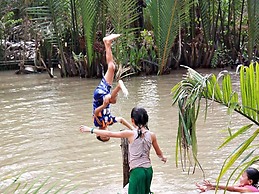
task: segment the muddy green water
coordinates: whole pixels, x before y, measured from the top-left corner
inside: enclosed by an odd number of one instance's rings
[[[92,126],[92,94],[100,79],[60,78],[50,79],[47,74],[27,75],[15,75],[13,71],[6,72],[0,72],[0,183],[0,189],[6,187],[15,177],[20,176],[18,181],[23,184],[27,183],[31,185],[34,180],[38,184],[50,177],[44,188],[48,188],[55,183],[66,186],[63,189],[64,193],[75,186],[74,192],[79,194],[87,192],[94,194],[103,193],[119,193],[122,189],[122,160],[120,146],[120,139],[113,139],[106,143],[102,143],[96,140],[93,135],[79,133],[79,126],[83,124]],[[194,183],[203,180],[201,170],[197,169],[195,174],[188,175],[187,172],[183,172],[180,166],[176,169],[175,156],[175,144],[178,122],[178,115],[176,107],[172,107],[170,90],[181,78],[185,71],[179,71],[165,76],[134,77],[125,80],[125,84],[129,91],[128,99],[120,94],[117,104],[112,106],[112,114],[130,119],[130,111],[135,106],[140,105],[146,108],[150,116],[149,128],[156,133],[161,148],[168,159],[167,163],[163,164],[152,150],[151,157],[154,173],[152,184],[152,191],[161,194],[177,194],[196,193]],[[197,127],[199,147],[199,159],[204,169],[206,177],[212,180],[216,178],[223,162],[227,156],[242,140],[220,150],[216,149],[223,141],[227,133],[221,130],[230,122],[225,108],[214,103],[209,110],[206,122],[204,122],[204,109],[202,108]],[[247,120],[234,113],[231,119],[233,128],[246,124]],[[115,124],[109,130],[117,131],[124,127],[119,124]]]

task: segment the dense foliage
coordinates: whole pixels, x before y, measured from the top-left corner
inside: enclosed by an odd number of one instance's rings
[[[117,42],[114,50],[121,74],[126,72],[136,74],[143,72],[147,74],[165,74],[178,67],[182,64],[193,68],[202,67],[217,67],[234,66],[240,64],[248,64],[252,60],[257,60],[258,54],[257,46],[259,39],[258,21],[259,19],[257,10],[259,5],[256,0],[225,0],[221,1],[215,0],[186,0],[182,1],[176,0],[169,1],[163,0],[98,0],[94,1],[90,0],[44,0],[38,1],[30,0],[2,0],[0,7],[0,40],[0,61],[21,60],[33,59],[36,66],[46,62],[47,69],[58,64],[52,62],[54,58],[60,65],[62,76],[77,76],[86,77],[101,76],[102,69],[100,64],[105,64],[104,51],[102,39],[105,35],[113,32],[123,34],[122,38]]]

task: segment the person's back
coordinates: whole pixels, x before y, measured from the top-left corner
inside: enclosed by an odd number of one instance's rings
[[[147,168],[151,167],[150,155],[150,151],[152,144],[151,134],[147,129],[142,135],[142,137],[138,137],[138,133],[137,130],[134,130],[134,139],[135,139],[133,143],[129,144],[129,162],[130,170],[139,167]]]

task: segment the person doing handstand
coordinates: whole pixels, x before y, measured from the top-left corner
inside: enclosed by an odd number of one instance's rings
[[[100,83],[94,91],[93,98],[93,111],[94,125],[100,129],[104,130],[108,130],[107,129],[108,126],[113,124],[114,123],[119,122],[126,126],[126,127],[130,129],[130,125],[124,118],[111,115],[110,104],[114,104],[116,103],[118,94],[121,89],[125,96],[129,95],[128,94],[128,91],[124,84],[122,80],[119,80],[117,85],[111,93],[111,89],[114,78],[115,70],[115,65],[112,53],[112,49],[111,47],[112,41],[119,37],[121,35],[119,34],[111,34],[111,35],[104,37],[103,40],[105,46],[106,56],[106,60],[108,67],[108,68],[105,74]],[[97,139],[104,142],[109,140],[109,137],[101,136],[102,135],[97,135]]]

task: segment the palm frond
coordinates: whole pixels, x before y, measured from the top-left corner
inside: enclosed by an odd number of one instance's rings
[[[93,46],[95,38],[95,35],[97,27],[97,19],[98,11],[97,13],[98,7],[98,1],[86,0],[82,0],[81,2],[80,0],[81,9],[81,13],[83,22],[84,34],[86,42],[87,57],[89,65],[91,66],[92,62],[93,62],[94,54]]]
[[[259,110],[258,98],[259,98],[258,86],[259,84],[257,81],[259,80],[258,75],[259,64],[257,62],[255,65],[255,69],[253,63],[252,63],[247,67],[241,66],[240,69],[240,84],[241,88],[242,108],[242,112],[257,121],[259,121],[258,118],[258,113],[254,110]]]
[[[45,40],[54,40],[58,38],[60,39],[60,38],[64,36],[65,28],[67,28],[71,25],[69,12],[70,8],[69,2],[67,0],[65,1],[57,1],[49,0],[45,3],[46,5],[28,7],[26,10],[32,21],[34,25],[33,26],[34,30],[41,32],[41,34]]]
[[[259,110],[259,64],[257,63],[256,62],[255,75],[255,97],[256,105],[256,109]],[[259,121],[259,114],[257,111],[257,121]]]
[[[207,43],[212,38],[211,33],[212,27],[214,20],[213,22],[213,17],[215,13],[215,10],[213,9],[215,5],[215,1],[198,0],[199,7],[200,9],[202,25],[203,30],[205,39]]]
[[[109,15],[107,16],[111,19],[111,23],[113,27],[112,32],[107,32],[110,33],[115,33],[122,34],[122,35],[116,45],[114,54],[117,59],[117,63],[121,66],[120,68],[122,69],[122,65],[123,63],[127,63],[128,58],[128,54],[124,54],[129,51],[129,47],[136,38],[134,34],[138,29],[138,28],[133,27],[135,22],[138,18],[137,5],[137,1],[133,0],[109,0],[108,2],[107,0],[108,7],[108,11]]]
[[[127,35],[132,33],[137,29],[132,28],[133,22],[135,22],[138,18],[137,10],[137,6],[136,1],[132,0],[112,0],[108,1],[109,16],[111,19],[112,24],[114,28],[115,33],[117,33],[128,36]]]
[[[219,147],[219,149],[223,147],[227,144],[232,140],[236,138],[238,136],[242,134],[252,127],[253,125],[254,124],[250,124],[242,127],[236,132],[232,135],[227,138],[224,143],[222,143]]]
[[[38,6],[36,7],[28,7],[27,10],[28,15],[31,17],[31,21],[33,22],[33,27],[36,32],[40,32],[43,39],[47,41],[54,42],[56,39],[57,34],[54,29],[52,15],[49,7],[47,6]],[[57,43],[56,41],[55,43]]]
[[[68,28],[71,24],[70,16],[67,14],[70,7],[69,8],[70,5],[68,0],[56,0],[58,1],[51,0],[47,0],[44,5],[32,7],[28,7],[26,10],[28,14],[31,18],[31,20],[33,23],[33,27],[36,32],[41,34],[42,38],[46,41],[52,44],[57,45],[60,51],[61,63],[63,73],[66,75],[65,61],[66,61],[64,56],[63,49],[63,40],[66,30],[64,29]]]
[[[246,140],[232,153],[228,159],[228,160],[224,165],[219,175],[218,179],[221,179],[224,174],[225,174],[227,170],[229,170],[232,165],[238,160],[236,159],[239,159],[242,154],[247,150],[250,145],[258,135],[259,133],[259,129],[257,130],[256,130],[252,136],[251,136]]]
[[[162,74],[165,66],[167,62],[173,43],[178,33],[181,26],[182,19],[188,16],[187,13],[191,5],[192,1],[188,1],[170,0],[171,1],[163,0],[152,0],[149,7],[151,15],[151,21],[154,28],[155,43],[157,47],[158,58],[160,65],[160,73]]]
[[[196,121],[198,117],[201,97],[206,99],[206,105],[205,109],[207,110],[208,106],[207,100],[215,101],[227,107],[228,107],[228,115],[235,111],[246,117],[255,124],[259,126],[258,117],[258,75],[256,71],[258,71],[258,66],[257,62],[254,69],[254,64],[252,64],[248,67],[240,67],[240,81],[242,102],[239,101],[237,92],[233,91],[230,75],[226,72],[220,73],[217,79],[214,74],[203,76],[191,68],[187,67],[188,71],[186,76],[177,84],[171,90],[173,97],[173,105],[178,103],[179,115],[179,124],[177,136],[177,145],[176,147],[181,154],[188,153],[190,148],[193,146],[193,159],[197,158],[197,151],[196,137],[192,130],[196,130]],[[232,155],[229,159],[228,163],[225,163],[221,173],[224,174],[230,167],[245,151],[258,135],[258,129],[255,133],[243,143]],[[252,124],[240,128],[237,132],[233,134],[230,131],[230,136],[220,147],[222,147],[252,127]],[[222,82],[220,87],[219,80],[219,79],[223,78]],[[178,159],[178,152],[175,158]]]
[[[108,8],[108,4],[109,0],[99,0],[98,7],[98,19],[96,20],[100,21],[98,23],[98,30],[101,30],[103,36],[105,36],[107,29],[108,18],[107,16]]]
[[[248,18],[249,23],[248,30],[248,53],[250,60],[254,58],[254,46],[259,44],[259,24],[258,26],[259,20],[259,11],[258,13],[259,6],[259,2],[256,0],[247,0]]]
[[[192,164],[191,160],[194,159],[194,166],[193,164],[194,170],[196,165],[201,166],[198,160],[197,153],[198,155],[198,150],[196,134],[196,121],[198,117],[200,106],[201,94],[204,90],[204,81],[206,82],[200,74],[191,69],[190,68],[188,74],[184,80],[179,83],[172,88],[173,100],[173,104],[178,103],[179,117],[179,123],[177,136],[176,151],[176,164],[178,159],[178,152],[180,152],[182,167],[184,169],[187,167],[182,164],[185,164],[187,159],[185,156],[188,155],[188,156],[192,155],[192,159],[188,159],[190,165]]]

